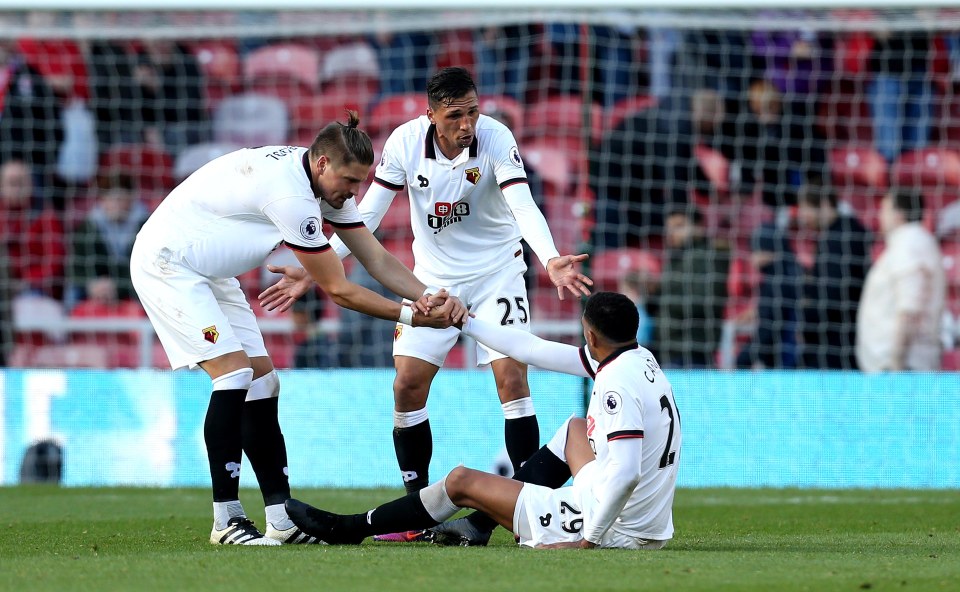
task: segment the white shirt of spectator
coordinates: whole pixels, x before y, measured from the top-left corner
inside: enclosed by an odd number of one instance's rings
[[[921,313],[920,326],[915,328],[917,338],[910,343],[905,358],[906,368],[912,370],[936,370],[941,366],[940,326],[946,299],[946,282],[941,253],[935,237],[919,223],[908,223],[894,230],[887,238],[886,248],[871,268],[867,276],[859,307],[857,322],[857,357],[860,370],[867,372],[878,372],[892,369],[897,316],[901,313]]]
[[[411,207],[411,221],[414,239],[413,251],[417,269],[435,278],[453,283],[487,274],[500,269],[518,253],[521,230],[503,194],[503,190],[526,181],[526,172],[513,134],[506,126],[487,116],[479,115],[473,144],[453,160],[446,158],[435,144],[434,129],[425,115],[399,126],[388,138],[373,183],[395,193],[407,186]],[[378,225],[391,201],[372,203],[368,193],[360,203],[360,210],[365,219],[372,217],[373,226]],[[542,260],[557,255],[552,243],[539,254]],[[337,238],[331,242],[339,255],[344,256],[347,250]]]
[[[209,162],[187,178],[166,197],[138,234],[138,248],[148,249],[157,257],[191,269],[202,275],[213,278],[234,277],[261,265],[267,256],[281,244],[302,252],[321,252],[331,247],[322,231],[322,221],[328,221],[334,228],[355,228],[363,225],[354,200],[349,198],[339,211],[313,195],[306,148],[289,146],[269,146],[232,152]]]

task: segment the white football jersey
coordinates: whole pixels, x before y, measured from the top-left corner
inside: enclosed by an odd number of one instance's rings
[[[604,474],[610,461],[609,442],[622,438],[643,438],[640,480],[611,529],[626,535],[644,539],[665,540],[673,536],[672,509],[681,444],[680,417],[675,403],[671,386],[651,352],[641,346],[623,350],[598,365],[588,354],[586,346],[581,349],[581,361],[595,379],[587,414],[587,436],[595,453],[599,476]],[[591,485],[595,498],[600,499],[600,491],[606,484],[599,481]]]
[[[411,220],[414,239],[413,250],[417,268],[436,278],[454,282],[491,273],[513,259],[520,248],[521,231],[502,193],[503,189],[514,184],[527,182],[525,169],[513,134],[505,125],[481,114],[477,122],[474,143],[454,160],[447,159],[435,145],[434,128],[425,115],[399,126],[387,140],[373,182],[397,192],[407,186],[411,207]]]
[[[322,222],[327,221],[334,228],[357,228],[363,224],[353,198],[347,200],[339,211],[314,195],[306,148],[289,146],[269,146],[235,151],[211,161],[188,177],[166,197],[142,228],[137,237],[138,250],[152,257],[162,257],[212,278],[234,277],[262,264],[265,258],[282,243],[294,250],[305,252],[321,252],[331,247],[322,231]]]

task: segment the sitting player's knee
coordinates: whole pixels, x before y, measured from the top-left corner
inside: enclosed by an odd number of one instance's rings
[[[571,436],[579,434],[586,435],[587,427],[587,421],[583,418],[570,418],[567,429],[567,433],[568,441]]]
[[[449,472],[444,481],[444,488],[449,498],[456,504],[461,501],[467,496],[474,471],[462,466],[458,466]]]

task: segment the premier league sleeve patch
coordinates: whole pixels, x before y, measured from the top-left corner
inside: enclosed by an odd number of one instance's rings
[[[604,396],[602,404],[605,412],[611,415],[614,415],[620,412],[622,405],[622,401],[620,396],[617,392],[608,391]]]
[[[300,233],[303,238],[309,241],[315,241],[321,236],[321,225],[320,220],[316,217],[311,216],[303,220],[300,226]]]
[[[523,168],[523,163],[521,158],[517,147],[513,146],[510,150],[510,160],[519,168]]]

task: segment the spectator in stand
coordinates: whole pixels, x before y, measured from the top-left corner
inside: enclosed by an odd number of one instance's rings
[[[0,162],[21,161],[30,167],[39,184],[37,194],[41,201],[52,203],[55,171],[59,147],[64,138],[60,106],[55,94],[39,72],[26,63],[24,57],[17,52],[12,41],[0,39]]]
[[[62,215],[49,206],[37,211],[31,210],[31,201],[34,195],[34,176],[28,164],[21,160],[11,160],[0,165],[0,231],[9,263],[14,296],[22,294],[40,294],[61,300],[63,296],[66,250],[64,245],[65,233]]]
[[[756,29],[751,35],[754,71],[773,86],[783,97],[784,113],[789,117],[815,117],[818,93],[823,90],[831,75],[833,47],[832,38],[809,29],[779,30],[768,30]],[[803,11],[766,11],[766,16],[781,21],[807,17]]]
[[[588,71],[592,73],[593,101],[608,107],[620,100],[637,93],[637,73],[634,68],[633,45],[637,35],[633,27],[590,26],[593,66]],[[558,92],[580,95],[583,82],[581,74],[582,54],[581,25],[576,23],[552,23],[546,26],[546,33],[556,65],[554,86]]]
[[[660,280],[660,288],[657,297],[656,342],[655,349],[661,362],[665,367],[684,368],[713,368],[722,329],[724,308],[726,303],[726,284],[730,261],[729,250],[713,243],[706,235],[700,211],[691,206],[674,208],[667,214],[665,234],[667,255]]]
[[[398,32],[382,30],[371,37],[370,41],[377,53],[380,73],[380,95],[384,97],[396,94],[425,92],[429,73],[434,69],[433,58],[433,39],[430,33],[422,31]]]
[[[112,145],[128,143],[137,144],[143,142],[145,126],[142,109],[144,102],[143,90],[134,76],[137,60],[137,56],[122,43],[108,40],[91,40],[81,42],[89,68],[89,80],[91,96],[90,106],[95,116],[97,136],[101,148],[105,149]]]
[[[147,123],[146,142],[165,147],[169,153],[176,155],[187,146],[207,141],[210,136],[210,126],[204,102],[205,85],[202,72],[194,55],[182,45],[169,40],[153,39],[144,42],[144,49],[134,70],[134,76],[145,100],[143,104],[143,119]]]
[[[924,199],[920,190],[893,189],[881,200],[880,223],[886,243],[885,249],[868,273],[858,309],[856,351],[859,368],[865,372],[939,370],[941,363],[941,326],[946,297],[946,281],[941,252],[936,239],[923,225]]]
[[[875,147],[891,163],[904,151],[922,147],[929,139],[933,100],[933,89],[930,77],[930,62],[931,44],[930,33],[925,31],[894,32],[880,31],[874,34],[874,45],[868,60],[868,68],[873,77],[867,88],[873,122]]]
[[[813,266],[805,277],[801,307],[802,363],[805,368],[856,369],[856,316],[864,283],[870,264],[872,237],[856,217],[839,211],[837,195],[831,187],[809,183],[802,188],[799,195],[798,219],[801,227],[817,232],[817,245]]]
[[[687,89],[708,88],[716,91],[725,98],[737,97],[745,90],[752,76],[751,62],[749,58],[747,34],[743,31],[708,29],[690,29],[685,34],[683,44],[677,53],[678,64],[677,73],[681,78],[678,87]]]
[[[80,41],[74,39],[20,38],[17,43],[18,50],[29,66],[41,74],[56,96],[61,106],[64,140],[57,148],[58,156],[56,170],[59,181],[70,186],[83,185],[89,182],[95,172],[98,152],[95,135],[95,123],[93,114],[87,107],[90,97],[87,66]],[[27,30],[59,26],[57,19],[62,18],[58,13],[47,11],[31,11],[28,16]]]
[[[694,155],[695,146],[703,144],[718,150],[729,160],[732,191],[747,193],[756,155],[751,149],[755,144],[743,139],[746,133],[754,133],[739,125],[736,118],[728,116],[725,102],[715,90],[699,89],[688,100],[672,98],[628,118],[604,136],[591,152],[589,184],[596,197],[596,221],[593,243],[597,249],[616,248],[643,241],[648,235],[662,232],[664,225],[663,212],[689,202],[688,191],[697,187],[709,192],[709,182]]]
[[[744,171],[744,176],[754,175],[762,187],[763,203],[772,207],[793,206],[796,202],[796,192],[803,182],[811,178],[824,178],[826,174],[826,140],[812,117],[791,116],[783,111],[783,97],[770,81],[758,80],[752,83],[748,92],[749,116],[746,123],[741,124],[748,160],[754,160],[758,163],[756,172]]]
[[[774,368],[791,369],[797,367],[797,314],[801,277],[801,271],[787,237],[784,232],[771,223],[764,223],[757,227],[752,237],[751,265],[758,271],[760,278],[755,316],[756,326],[754,334],[737,356],[737,368]]]
[[[474,44],[478,86],[489,94],[510,96],[522,102],[526,100],[527,82],[531,59],[531,48],[534,43],[534,25],[512,25],[504,27],[486,27],[477,32]]]
[[[69,272],[73,296],[77,301],[113,294],[122,301],[136,298],[130,279],[130,256],[136,235],[149,215],[146,207],[139,201],[130,176],[121,175],[107,181],[101,189],[94,206],[85,219],[73,233]]]

